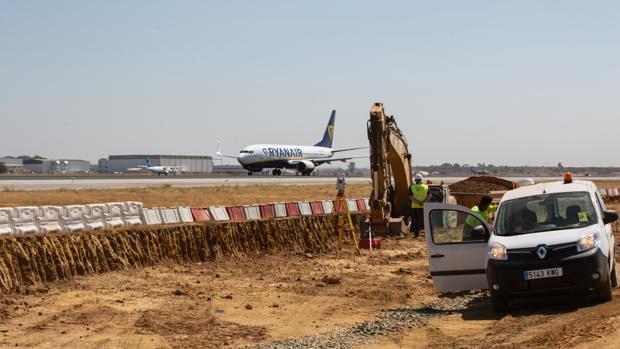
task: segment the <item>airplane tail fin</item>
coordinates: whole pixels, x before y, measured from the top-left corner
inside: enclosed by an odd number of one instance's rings
[[[320,147],[332,148],[333,138],[334,134],[334,130],[336,111],[332,110],[331,116],[329,120],[329,122],[326,128],[323,138],[319,143],[315,144],[315,146]]]
[[[147,167],[151,167],[152,166],[151,159],[148,157],[145,158],[146,164]]]

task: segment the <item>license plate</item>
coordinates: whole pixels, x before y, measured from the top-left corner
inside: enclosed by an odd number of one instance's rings
[[[543,269],[539,270],[527,271],[524,272],[524,276],[525,280],[539,279],[546,278],[560,277],[563,275],[562,270],[562,268],[552,268],[550,269]]]

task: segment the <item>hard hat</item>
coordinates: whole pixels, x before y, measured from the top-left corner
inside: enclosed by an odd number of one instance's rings
[[[415,174],[414,178],[417,183],[417,181],[421,181],[423,180],[423,176],[422,175],[418,173],[419,174]]]

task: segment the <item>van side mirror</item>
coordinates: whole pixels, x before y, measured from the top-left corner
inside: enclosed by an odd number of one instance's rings
[[[614,222],[618,220],[619,218],[618,213],[612,210],[605,210],[603,213],[603,223],[605,224],[609,224]]]
[[[476,238],[483,239],[488,242],[489,237],[489,233],[483,225],[479,225],[472,228],[471,233],[472,238]]]

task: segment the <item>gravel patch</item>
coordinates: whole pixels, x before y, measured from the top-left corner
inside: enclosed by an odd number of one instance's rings
[[[245,347],[247,349],[290,349],[307,348],[344,349],[353,346],[372,342],[376,337],[383,336],[406,329],[410,329],[424,326],[433,318],[449,315],[466,309],[482,298],[481,294],[467,294],[453,297],[443,297],[431,303],[421,307],[402,308],[383,310],[375,319],[365,321],[361,323],[336,329],[332,331],[311,336]]]

